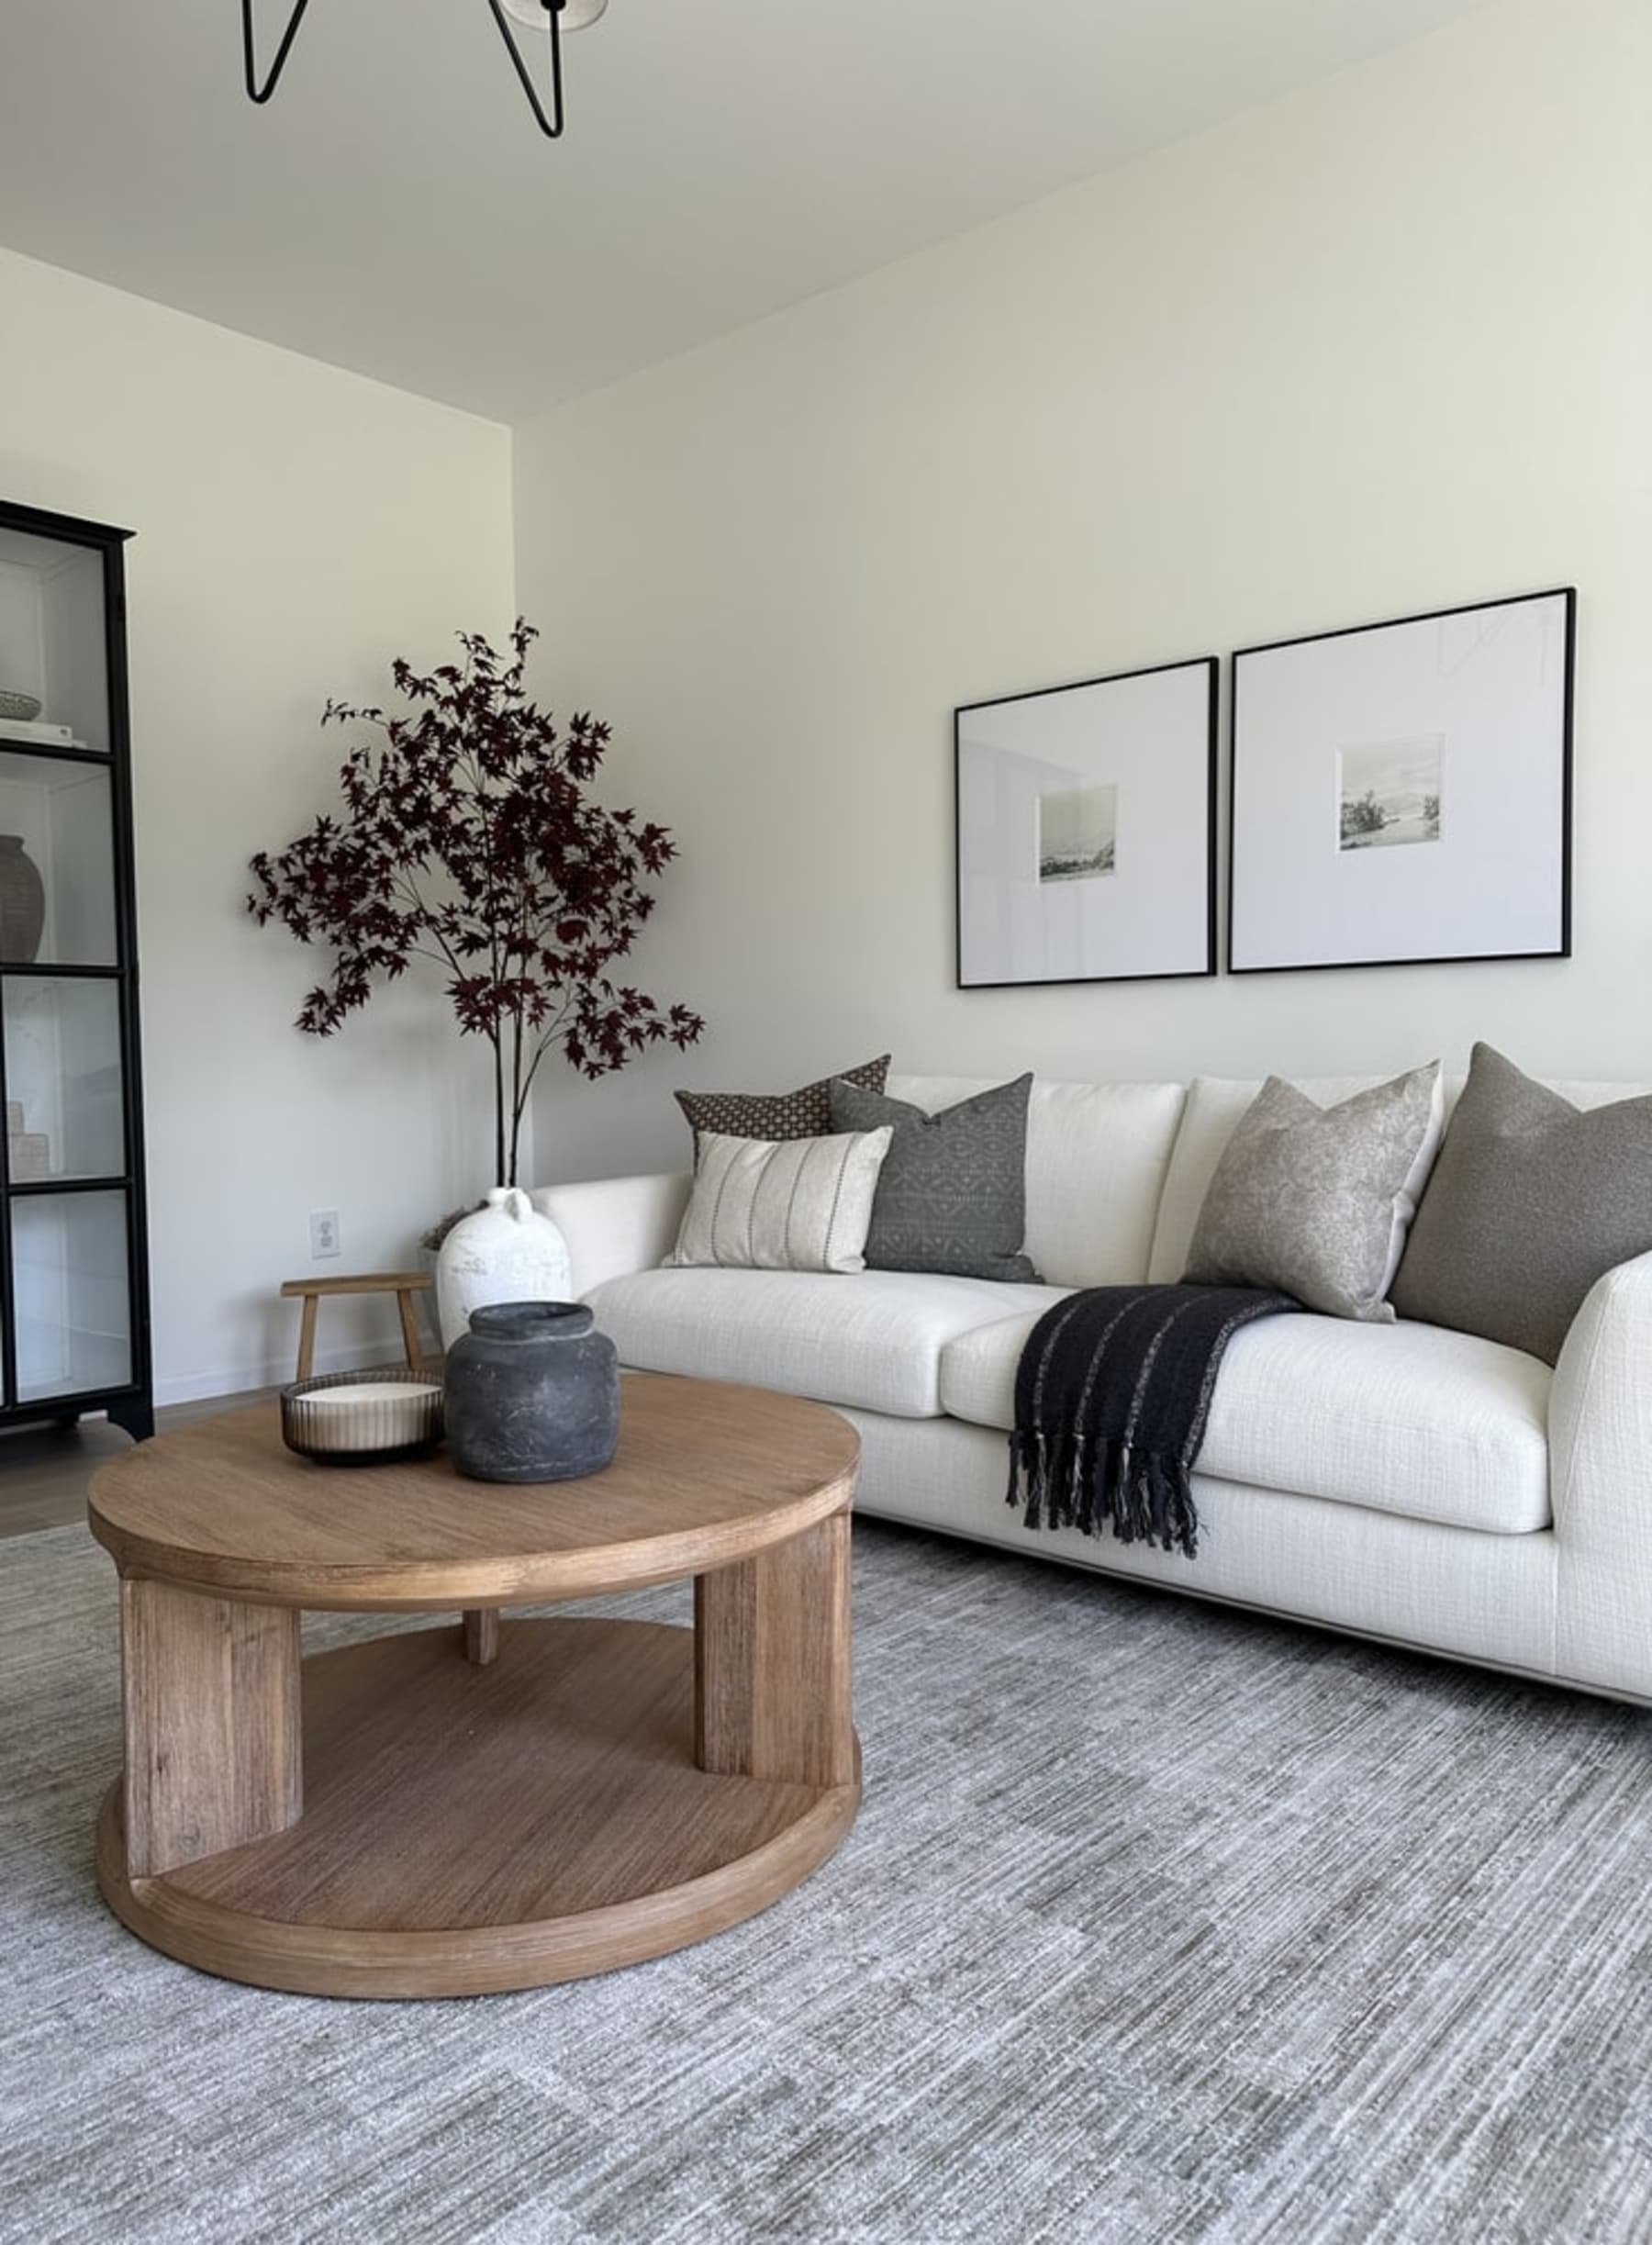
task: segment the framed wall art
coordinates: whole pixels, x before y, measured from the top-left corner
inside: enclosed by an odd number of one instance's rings
[[[1229,967],[1233,972],[1570,955],[1571,714],[1577,594],[1567,587],[1243,650],[1234,656],[1233,793],[1230,834]]]
[[[966,988],[1214,974],[1215,968],[1215,800],[1217,661],[1208,657],[960,707],[954,713],[958,985]]]

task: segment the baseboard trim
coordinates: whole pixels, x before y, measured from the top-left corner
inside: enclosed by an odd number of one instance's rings
[[[156,1381],[153,1399],[157,1407],[236,1395],[288,1383],[295,1377],[294,1357],[290,1350],[262,1362],[170,1378]],[[398,1341],[387,1338],[376,1343],[317,1350],[314,1368],[315,1372],[352,1371],[401,1359]]]

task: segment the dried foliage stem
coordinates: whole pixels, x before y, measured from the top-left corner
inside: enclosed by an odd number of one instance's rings
[[[301,942],[332,948],[331,974],[307,994],[297,1027],[325,1037],[367,1001],[378,979],[397,980],[416,957],[440,965],[462,1033],[485,1036],[493,1053],[495,1181],[517,1184],[524,1113],[541,1063],[553,1049],[592,1078],[617,1071],[652,1043],[687,1047],[704,1031],[700,1016],[612,979],[655,906],[652,886],[677,853],[667,829],[595,803],[588,792],[605,756],[611,729],[585,712],[558,724],[526,696],[526,654],[537,633],[519,619],[506,659],[479,634],[458,634],[465,660],[420,676],[402,659],[391,666],[395,687],[414,709],[408,716],[329,702],[322,721],[374,727],[381,743],[352,749],[340,773],[343,816],[322,816],[283,852],[254,856],[248,908],[262,924],[276,919]]]

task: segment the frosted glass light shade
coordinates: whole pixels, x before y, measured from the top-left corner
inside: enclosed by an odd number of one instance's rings
[[[565,0],[561,14],[561,30],[565,33],[586,28],[598,19],[606,11],[608,0]],[[506,13],[515,20],[537,30],[548,29],[549,11],[541,0],[502,0]]]

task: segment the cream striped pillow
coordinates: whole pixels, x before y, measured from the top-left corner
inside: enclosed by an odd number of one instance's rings
[[[868,1132],[775,1142],[702,1133],[693,1190],[668,1266],[711,1266],[853,1273],[861,1271],[878,1176],[893,1134],[887,1125]]]

